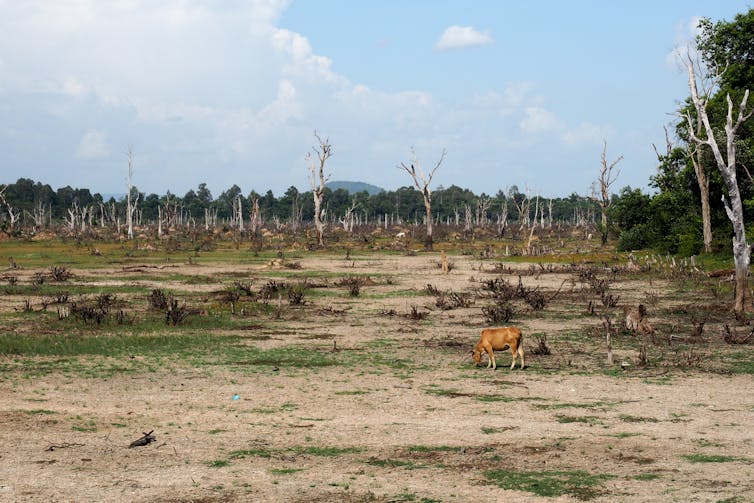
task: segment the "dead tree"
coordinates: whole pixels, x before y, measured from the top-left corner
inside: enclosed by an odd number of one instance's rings
[[[333,154],[332,146],[329,142],[328,138],[322,139],[316,131],[314,133],[319,145],[311,148],[316,155],[317,161],[312,157],[311,152],[307,153],[306,159],[309,165],[310,176],[309,180],[312,191],[314,203],[314,222],[318,237],[318,244],[320,247],[324,246],[324,237],[326,209],[322,208],[325,185],[331,175],[329,174],[325,175],[325,163]]]
[[[592,199],[600,205],[601,213],[601,241],[603,246],[607,243],[608,235],[608,211],[612,203],[610,196],[610,188],[620,174],[620,170],[613,171],[619,162],[623,159],[623,155],[618,156],[615,160],[608,164],[606,153],[607,145],[607,141],[603,139],[603,149],[601,157],[601,164],[600,175],[598,179],[592,187]],[[598,183],[599,188],[595,187]]]
[[[133,216],[138,204],[139,194],[137,193],[135,200],[132,201],[132,182],[133,172],[134,156],[133,147],[129,146],[126,154],[128,166],[127,187],[127,197],[126,220],[128,236],[128,239],[133,239]]]
[[[238,194],[233,201],[233,208],[234,220],[240,233],[244,231],[243,203],[241,194]]]
[[[706,145],[710,147],[727,190],[730,203],[722,196],[727,215],[733,226],[734,234],[732,239],[736,281],[734,310],[737,316],[742,315],[748,306],[748,274],[751,250],[746,238],[743,206],[736,175],[736,134],[741,125],[752,116],[754,109],[747,111],[747,103],[750,90],[746,89],[739,105],[737,117],[734,122],[733,104],[730,94],[726,94],[727,110],[725,127],[726,139],[726,156],[721,152],[707,113],[707,106],[712,90],[716,84],[704,89],[704,93],[699,95],[695,65],[692,59],[688,57],[687,64],[689,88],[696,113],[696,120],[704,126],[704,137],[697,135],[694,128],[694,122],[690,114],[686,114],[691,139],[698,145]],[[718,81],[719,75],[714,81]]]
[[[205,232],[215,228],[217,220],[218,209],[215,207],[204,208]]]
[[[257,195],[253,194],[251,197],[251,204],[250,223],[249,228],[252,235],[256,235],[260,227],[260,216],[259,199]]]
[[[443,148],[440,158],[433,169],[427,174],[424,172],[413,148],[411,150],[411,160],[408,166],[403,162],[397,167],[408,173],[412,178],[416,187],[422,194],[426,212],[426,233],[425,248],[431,251],[433,247],[432,226],[433,221],[431,209],[431,193],[430,184],[435,173],[442,163],[446,155],[446,150]]]
[[[487,219],[487,214],[492,203],[492,199],[485,195],[481,195],[477,203],[476,212],[476,225],[483,228],[486,227]]]
[[[607,365],[612,366],[614,362],[612,348],[612,320],[610,314],[603,315],[603,326],[606,332],[606,340],[607,352],[606,361]]]
[[[6,199],[4,193],[8,186],[4,184],[0,190],[0,201],[6,208],[9,217],[10,229],[12,231],[21,214],[19,210],[13,207]]]
[[[344,231],[349,232],[349,233],[353,231],[354,223],[354,211],[357,207],[357,203],[356,198],[353,198],[351,207],[346,210],[344,217],[339,219],[340,222],[343,227]]]
[[[520,204],[516,199],[515,194],[511,197],[517,210],[518,214],[519,232],[523,230],[525,226],[528,226],[530,219],[530,215],[529,215],[531,203],[531,200],[528,187],[526,190],[526,194],[520,194],[524,196]]]
[[[37,199],[31,213],[27,212],[34,221],[34,226],[35,230],[39,230],[44,227],[45,223],[46,215],[46,211],[43,202]]]
[[[503,238],[507,224],[508,218],[508,207],[507,200],[504,195],[501,205],[502,214],[499,216],[498,225],[498,232],[499,238]]]

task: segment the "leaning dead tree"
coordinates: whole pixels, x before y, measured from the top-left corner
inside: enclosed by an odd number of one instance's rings
[[[16,223],[20,217],[21,213],[18,209],[14,208],[5,198],[5,192],[8,187],[7,185],[3,185],[0,189],[0,204],[5,206],[8,214],[10,227],[11,232],[14,228]]]
[[[620,174],[620,170],[613,171],[618,164],[623,158],[623,154],[608,164],[606,153],[607,145],[607,141],[603,139],[603,149],[601,157],[601,164],[600,175],[598,179],[592,187],[592,199],[596,201],[600,206],[601,212],[601,241],[604,246],[607,242],[608,234],[608,211],[612,203],[610,196],[610,188]],[[598,183],[599,188],[595,187]]]
[[[433,169],[427,174],[424,172],[413,148],[411,150],[411,160],[408,166],[403,162],[397,167],[408,173],[412,178],[416,187],[422,194],[426,212],[426,234],[425,248],[432,251],[433,247],[432,225],[433,219],[431,209],[431,193],[430,184],[435,173],[442,163],[446,155],[446,150],[443,148],[440,158]]]
[[[729,202],[722,195],[722,200],[728,217],[732,224],[734,233],[732,240],[735,272],[735,299],[734,310],[737,316],[741,315],[748,306],[748,276],[751,250],[746,238],[743,206],[736,175],[736,134],[741,125],[753,115],[754,109],[747,111],[747,103],[750,90],[745,91],[738,108],[737,116],[734,121],[733,103],[730,94],[726,94],[727,110],[725,127],[726,143],[726,155],[721,152],[707,113],[707,106],[714,85],[703,89],[704,93],[700,94],[697,82],[696,68],[692,58],[687,58],[688,82],[696,114],[696,121],[703,125],[704,137],[695,133],[694,122],[689,112],[686,116],[690,138],[698,145],[706,145],[711,149],[719,171],[727,189]]]
[[[128,165],[127,188],[127,197],[126,220],[128,236],[128,239],[133,239],[133,216],[138,204],[139,195],[137,195],[133,202],[131,197],[134,157],[133,147],[129,146],[126,154]]]
[[[324,246],[324,234],[326,210],[322,207],[325,185],[331,175],[324,172],[326,161],[333,155],[332,146],[327,138],[322,139],[316,131],[314,133],[319,145],[311,148],[316,155],[316,162],[311,152],[307,153],[306,159],[309,165],[310,175],[309,180],[312,191],[314,203],[314,220],[315,226],[318,236],[318,246]]]

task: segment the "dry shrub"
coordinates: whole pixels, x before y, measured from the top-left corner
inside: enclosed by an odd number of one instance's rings
[[[537,336],[538,344],[537,346],[530,349],[530,352],[536,355],[544,356],[552,354],[549,346],[547,343],[547,337],[545,333],[541,336]]]
[[[185,303],[179,306],[178,301],[171,292],[167,300],[166,319],[166,324],[171,324],[176,327],[187,319],[189,315],[189,311],[185,304]]]
[[[508,322],[512,318],[515,313],[513,306],[507,301],[500,300],[496,303],[491,305],[482,307],[482,312],[487,322],[492,324],[496,324]]]
[[[155,309],[164,310],[168,308],[168,297],[162,289],[153,289],[149,296],[147,298],[150,308]]]
[[[409,311],[403,315],[405,318],[416,321],[423,320],[430,314],[426,311],[420,311],[418,306],[412,304]]]
[[[67,267],[59,266],[51,266],[50,269],[50,276],[53,280],[58,282],[62,282],[66,281],[72,277],[72,273],[65,268]]]

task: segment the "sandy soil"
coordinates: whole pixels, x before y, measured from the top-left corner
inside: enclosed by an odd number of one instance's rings
[[[477,260],[453,256],[454,270],[445,277],[427,256],[376,256],[354,261],[323,258],[301,259],[302,271],[372,274],[376,283],[361,290],[371,295],[356,299],[340,296],[316,298],[307,310],[263,331],[271,339],[248,342],[263,348],[304,344],[345,364],[319,368],[191,366],[176,361],[152,372],[118,374],[107,378],[58,373],[28,378],[21,369],[0,377],[0,501],[206,501],[504,501],[574,501],[581,498],[609,502],[754,500],[754,400],[751,396],[753,377],[651,369],[610,376],[594,371],[599,355],[559,352],[558,331],[587,329],[598,321],[575,316],[568,324],[544,316],[519,318],[525,333],[549,332],[553,356],[527,355],[527,369],[508,370],[509,354],[500,354],[498,370],[474,368],[466,356],[483,324],[478,306],[443,312],[432,307],[432,297],[390,296],[389,291],[422,290],[429,282],[441,289],[464,291],[478,287],[477,278],[490,277]],[[490,482],[488,470],[517,472],[585,472],[606,477],[592,490],[547,498],[525,491],[504,489]],[[408,358],[417,368],[346,365],[352,351],[372,352]],[[210,265],[181,267],[181,274],[217,275],[232,270],[253,274],[259,266]],[[428,321],[418,322],[378,314],[390,308],[403,313],[415,303],[430,312]],[[570,276],[555,274],[522,278],[526,283],[555,291]],[[157,441],[143,447],[128,448],[130,442],[153,429]],[[310,313],[327,306],[350,309],[340,316],[314,316]],[[726,455],[725,462],[694,462],[686,455]],[[641,285],[626,284],[624,296],[641,296]],[[117,283],[118,268],[105,275],[109,284]],[[201,284],[195,290],[210,290],[219,286]],[[341,449],[324,456],[323,447]],[[149,364],[148,354],[137,358]],[[330,353],[335,340],[339,351]]]

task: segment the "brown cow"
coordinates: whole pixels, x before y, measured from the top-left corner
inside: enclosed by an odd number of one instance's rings
[[[479,341],[472,352],[473,359],[477,366],[480,364],[482,351],[486,352],[489,357],[487,368],[496,368],[496,363],[494,355],[494,350],[503,350],[507,348],[511,349],[513,359],[511,369],[514,369],[518,355],[520,358],[520,368],[524,369],[524,357],[523,340],[521,330],[515,327],[503,327],[501,328],[495,328],[483,329]]]

